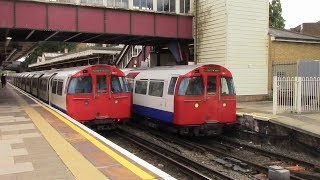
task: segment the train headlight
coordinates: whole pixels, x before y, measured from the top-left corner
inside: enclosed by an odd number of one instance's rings
[[[115,100],[115,104],[118,104],[118,100]]]
[[[88,105],[89,103],[88,99],[87,101],[86,99],[84,102],[84,105]]]
[[[198,108],[199,106],[199,104],[197,102],[195,105],[195,108]]]

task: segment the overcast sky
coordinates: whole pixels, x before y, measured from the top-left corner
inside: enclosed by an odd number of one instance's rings
[[[282,15],[285,20],[286,20],[285,24],[285,28],[287,29],[295,27],[303,23],[310,22],[316,22],[320,21],[320,0],[281,0],[282,10]]]

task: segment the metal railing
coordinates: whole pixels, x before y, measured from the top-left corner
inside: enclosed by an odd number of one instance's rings
[[[136,10],[156,12],[172,13],[181,14],[192,15],[193,13],[193,6],[195,0],[177,0],[173,1],[161,0],[28,0],[30,1],[45,2],[49,3],[70,4],[86,6],[94,6],[110,8],[119,8],[131,10]]]
[[[304,112],[320,111],[320,77],[281,77],[273,76],[273,114],[276,114],[278,112],[283,112],[287,111],[299,113]]]

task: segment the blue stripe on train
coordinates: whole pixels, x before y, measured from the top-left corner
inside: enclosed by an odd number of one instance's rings
[[[64,109],[63,109],[60,107],[56,105],[51,103],[51,106],[57,109],[66,114],[67,114],[67,111]]]
[[[133,112],[134,112],[140,115],[152,118],[163,121],[170,123],[173,123],[173,113],[171,112],[161,110],[152,108],[139,105],[137,105],[133,104]]]

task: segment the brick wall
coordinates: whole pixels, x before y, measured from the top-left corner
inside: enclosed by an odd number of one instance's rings
[[[269,44],[269,53],[268,74],[268,92],[271,93],[272,85],[272,61],[287,61],[308,60],[320,60],[320,44],[303,43],[285,42],[271,41],[270,39]]]

